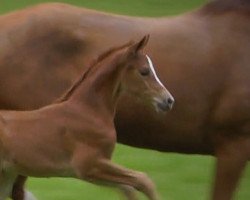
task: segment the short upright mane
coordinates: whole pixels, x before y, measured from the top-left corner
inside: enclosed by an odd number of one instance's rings
[[[90,72],[91,72],[94,67],[95,66],[109,56],[117,51],[122,50],[122,49],[127,47],[131,45],[132,43],[133,42],[129,42],[121,46],[115,47],[112,48],[106,51],[98,56],[97,59],[93,59],[93,60],[89,66],[74,83],[64,94],[55,101],[55,103],[58,103],[63,102],[69,99],[70,97],[78,87],[86,78]]]

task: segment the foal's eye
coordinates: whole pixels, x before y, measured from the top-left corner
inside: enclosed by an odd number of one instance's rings
[[[149,68],[145,68],[141,70],[140,69],[140,74],[143,76],[147,76],[151,73],[150,72]]]

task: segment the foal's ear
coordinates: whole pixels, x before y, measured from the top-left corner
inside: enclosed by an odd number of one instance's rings
[[[136,54],[136,53],[144,48],[148,42],[150,35],[146,35],[138,42],[137,42],[130,47],[129,50],[130,53]]]

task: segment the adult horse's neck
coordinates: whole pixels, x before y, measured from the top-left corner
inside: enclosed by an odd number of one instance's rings
[[[85,107],[87,105],[93,107],[100,112],[106,112],[114,115],[117,100],[119,96],[121,80],[125,70],[122,63],[121,54],[125,51],[125,47],[123,45],[122,47],[111,50],[100,56],[95,64],[89,69],[83,75],[71,88],[64,96],[66,97],[67,103],[71,104],[75,104],[81,107]]]

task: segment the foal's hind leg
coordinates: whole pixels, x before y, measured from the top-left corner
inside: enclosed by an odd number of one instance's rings
[[[136,198],[135,194],[134,193],[133,188],[144,193],[150,200],[158,200],[158,195],[155,189],[155,187],[152,181],[143,173],[127,169],[121,166],[117,165],[106,159],[102,159],[97,162],[96,163],[87,173],[83,171],[80,169],[77,170],[81,177],[82,178],[88,181],[99,184],[101,184],[99,183],[113,185],[121,189],[129,200],[135,200]]]
[[[241,176],[242,172],[246,165],[250,155],[250,138],[242,138],[237,140],[228,140],[223,143],[218,149],[216,153],[217,157],[217,169],[214,190],[212,200],[229,200],[233,199],[233,194],[237,186]]]

